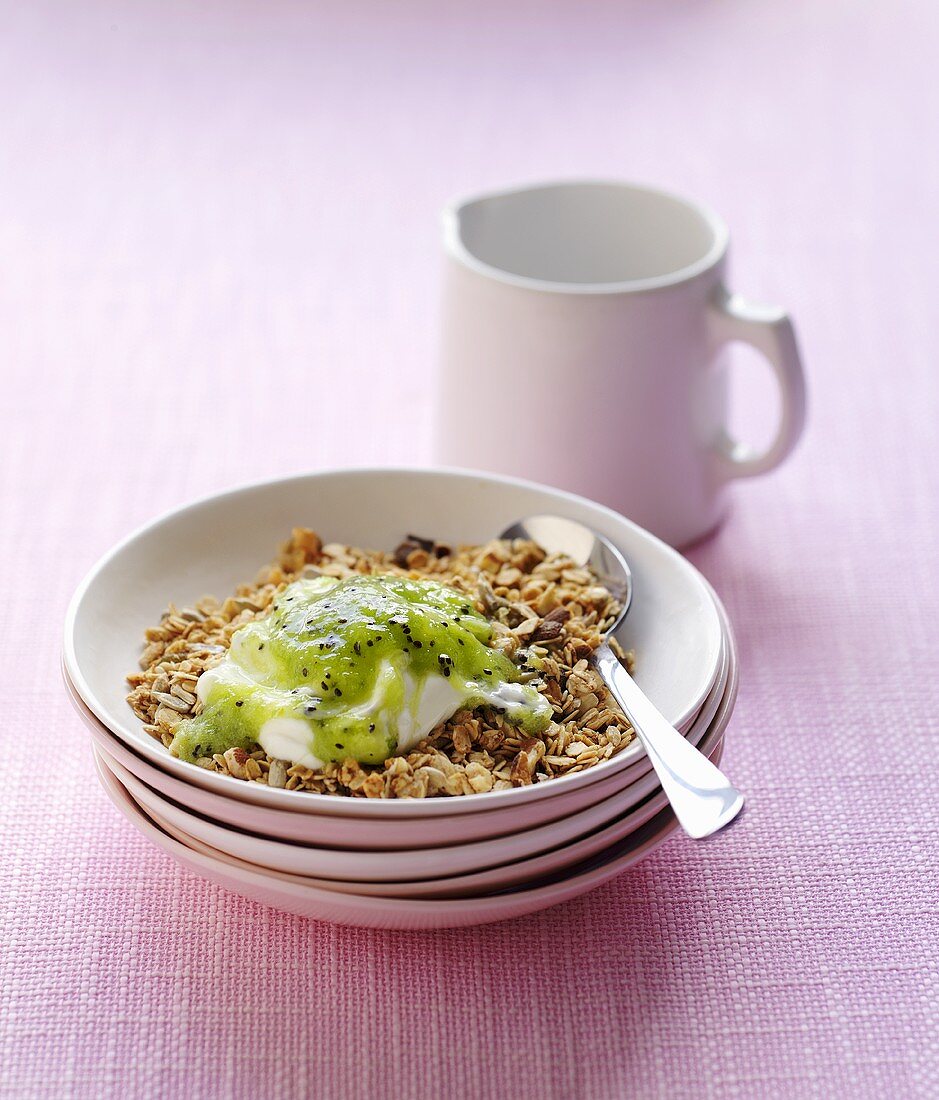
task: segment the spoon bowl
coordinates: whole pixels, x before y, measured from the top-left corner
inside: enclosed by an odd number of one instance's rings
[[[624,557],[607,539],[587,526],[569,518],[549,515],[536,515],[513,523],[501,534],[504,539],[529,538],[550,553],[563,553],[579,564],[587,566],[621,604],[620,610],[594,654],[593,664],[628,720],[646,751],[679,822],[689,836],[701,840],[731,823],[743,808],[744,798],[716,766],[687,741],[679,731],[669,723],[636,684],[610,645],[610,637],[622,622],[630,607],[633,593],[632,574]]]
[[[502,533],[502,539],[523,539],[533,541],[545,549],[563,552],[579,564],[588,566],[619,603],[620,609],[618,616],[609,629],[608,634],[614,633],[622,623],[632,602],[633,588],[632,572],[622,553],[609,541],[583,524],[565,517],[550,515],[536,515],[513,524]]]

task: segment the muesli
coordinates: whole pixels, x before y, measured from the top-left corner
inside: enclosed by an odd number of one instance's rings
[[[523,539],[453,547],[411,535],[392,553],[323,542],[312,530],[296,528],[273,563],[223,601],[209,596],[186,608],[168,607],[159,624],[147,630],[139,671],[129,676],[129,703],[147,731],[176,755],[233,778],[294,790],[355,797],[413,798],[466,795],[527,785],[594,766],[630,744],[634,734],[588,661],[619,609],[615,598],[588,569]],[[617,649],[620,658],[631,670],[634,656]]]

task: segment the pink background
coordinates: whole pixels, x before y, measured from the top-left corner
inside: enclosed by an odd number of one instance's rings
[[[939,707],[936,242],[939,20],[934,3],[842,2],[507,3],[355,0],[346,4],[3,4],[0,37],[0,362],[7,399],[0,439],[3,602],[0,664],[4,777],[0,808],[0,1094],[19,1097],[268,1096],[936,1096],[939,1011],[936,755]],[[585,898],[526,920],[473,930],[407,936],[327,927],[261,908],[190,877],[121,821],[95,782],[89,743],[60,686],[57,654],[65,605],[80,576],[114,540],[167,506],[244,480],[338,464],[427,462],[439,268],[436,210],[455,192],[560,174],[612,175],[660,183],[711,202],[732,224],[736,290],[790,307],[799,326],[813,390],[810,433],[784,471],[738,489],[730,522],[693,556],[726,601],[742,642],[742,690],[725,761],[752,807],[735,831],[706,845],[675,838],[640,867]],[[740,420],[767,420],[762,384],[741,385]]]

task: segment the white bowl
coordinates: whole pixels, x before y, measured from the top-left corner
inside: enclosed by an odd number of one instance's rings
[[[406,882],[347,882],[297,874],[261,867],[266,872],[289,884],[316,887],[322,890],[372,896],[418,898],[468,897],[512,887],[549,874],[555,874],[629,835],[665,806],[665,794],[656,786],[652,794],[636,805],[623,807],[618,815],[575,840],[489,868],[460,875],[452,874]],[[730,672],[716,706],[707,708],[713,714],[698,744],[701,750],[717,762],[723,747],[723,736],[735,702],[738,682],[736,654],[730,645]],[[217,860],[235,870],[259,870],[259,864],[233,856],[189,834],[184,827],[162,815],[160,803],[147,796],[139,807],[166,832],[189,848]],[[96,751],[96,760],[104,786],[110,785],[101,770],[122,780],[133,800],[142,786],[104,754]],[[511,849],[513,838],[507,838],[505,847],[489,845],[496,856],[505,856]],[[448,850],[438,853],[419,853],[419,857],[445,855]],[[409,859],[415,853],[404,853]]]
[[[657,776],[651,771],[612,795],[550,823],[474,842],[391,851],[345,850],[277,840],[223,824],[183,808],[140,781],[104,752],[100,761],[109,768],[134,799],[158,824],[168,823],[176,829],[216,849],[263,868],[300,876],[312,876],[353,883],[368,882],[408,882],[470,873],[521,860],[564,845],[620,819],[661,788]]]
[[[64,649],[65,672],[79,697],[102,724],[152,765],[186,783],[243,802],[297,813],[378,819],[449,817],[558,797],[566,791],[597,783],[637,762],[645,755],[638,743],[593,768],[529,787],[450,799],[364,800],[281,790],[231,779],[172,757],[145,732],[125,702],[124,676],[135,667],[145,627],[156,622],[169,601],[185,606],[207,593],[225,596],[273,556],[277,543],[296,525],[312,526],[328,540],[390,549],[410,530],[449,542],[482,542],[525,515],[550,512],[582,521],[611,538],[632,564],[636,596],[619,636],[624,645],[638,649],[636,681],[674,724],[683,724],[700,708],[720,669],[722,633],[717,605],[701,575],[671,548],[621,516],[583,498],[527,482],[465,471],[351,470],[270,481],[210,497],[169,514],[133,534],[102,559],[79,586],[66,618]]]
[[[624,816],[572,843],[516,862],[461,875],[407,882],[347,882],[310,876],[298,876],[263,868],[266,873],[280,880],[336,892],[363,896],[436,899],[479,896],[525,884],[559,871],[600,851],[634,831],[668,805],[664,792],[650,796]],[[233,868],[244,870],[257,870],[259,866],[239,859],[203,843],[153,813],[149,813],[138,802],[138,807],[162,830],[191,850],[210,857]],[[96,768],[106,768],[96,750]]]
[[[112,760],[102,756],[102,763],[109,768],[135,801],[160,824],[165,821],[187,835],[254,866],[298,876],[326,878],[351,884],[365,882],[408,882],[455,875],[462,875],[521,860],[569,843],[614,821],[656,791],[659,786],[655,773],[649,773],[630,787],[565,818],[536,828],[476,842],[441,847],[377,852],[340,850],[274,840],[227,827],[187,811],[157,794]]]
[[[228,798],[184,782],[150,764],[108,731],[76,697],[72,699],[102,752],[163,797],[219,823],[273,838],[319,847],[376,852],[439,847],[499,837],[567,818],[651,775],[648,759],[644,754],[633,766],[608,775],[597,783],[565,790],[554,798],[516,804],[502,802],[495,810],[481,805],[476,813],[428,819],[418,816],[377,822],[369,818],[341,817],[278,810]],[[728,625],[720,673],[686,735],[696,745],[722,703],[728,678],[736,675],[736,656]]]
[[[310,918],[351,926],[397,930],[437,929],[470,926],[509,919],[535,912],[578,896],[606,882],[651,853],[675,831],[678,822],[667,808],[623,839],[568,870],[512,889],[479,897],[438,899],[365,896],[321,889],[297,879],[253,868],[248,864],[195,851],[158,828],[105,767],[100,769],[101,778],[110,799],[141,833],[198,876],[259,903]]]
[[[312,876],[301,876],[266,868],[261,869],[285,882],[316,887],[324,890],[366,896],[434,899],[477,896],[519,886],[561,871],[599,852],[634,832],[669,805],[666,796],[659,786],[657,791],[619,817],[568,844],[506,864],[469,873],[403,882],[349,882]],[[257,870],[259,865],[236,857],[201,841],[137,802],[138,807],[165,832],[192,850],[215,859],[235,869]],[[715,727],[701,747],[716,764],[723,750],[722,727]],[[95,755],[99,775],[109,767],[97,749]]]

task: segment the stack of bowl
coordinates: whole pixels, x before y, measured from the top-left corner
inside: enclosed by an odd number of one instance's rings
[[[362,926],[394,928],[450,927],[500,920],[544,908],[594,888],[645,856],[675,831],[677,821],[638,741],[594,767],[532,785],[481,794],[411,800],[352,798],[273,788],[237,780],[177,759],[146,734],[125,701],[125,676],[137,666],[143,634],[170,601],[182,607],[209,593],[224,596],[255,573],[293,526],[310,526],[332,542],[391,548],[412,530],[447,543],[483,543],[522,516],[550,513],[569,516],[608,536],[632,567],[635,586],[632,608],[618,634],[623,645],[637,651],[635,679],[661,711],[703,752],[718,761],[736,696],[737,664],[732,632],[721,604],[702,576],[680,555],[623,517],[587,500],[534,484],[463,471],[361,470],[331,472],[269,482],[214,496],[159,519],[121,543],[97,564],[76,593],[65,625],[64,672],[70,696],[92,735],[99,777],[117,808],[149,839],[204,878],[269,905],[321,919]]]

